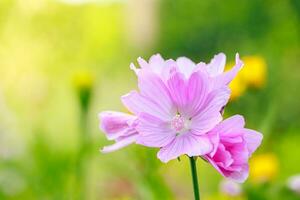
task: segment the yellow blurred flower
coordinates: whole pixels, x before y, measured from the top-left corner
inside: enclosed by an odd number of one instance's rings
[[[246,84],[240,76],[238,76],[234,79],[233,79],[229,85],[230,89],[231,89],[231,93],[230,100],[234,100],[241,96],[245,91],[247,86],[246,85]]]
[[[266,76],[267,66],[266,62],[263,57],[259,56],[247,56],[242,58],[243,62],[244,62],[244,66],[240,73],[240,74],[242,78],[247,84],[248,85],[256,88],[260,88],[264,86],[266,80]]]
[[[73,81],[76,91],[78,95],[81,107],[84,111],[87,111],[90,101],[91,98],[94,81],[94,77],[92,73],[87,71],[83,71],[76,73],[74,76]]]
[[[80,90],[83,89],[88,89],[92,88],[94,80],[94,77],[91,72],[86,71],[83,71],[79,72],[74,75],[74,80],[73,78],[75,88]]]
[[[267,154],[263,154],[255,156],[250,160],[250,180],[256,183],[262,183],[272,181],[277,176],[279,169],[279,163],[277,158],[274,154],[270,153],[265,153]]]
[[[243,63],[244,61],[244,66],[238,74],[229,85],[230,88],[232,92],[231,99],[232,100],[236,99],[241,96],[243,95],[247,88],[251,87],[258,88],[262,88],[265,84],[266,80],[266,76],[267,66],[265,61],[263,57],[259,56],[247,56],[242,58]],[[231,62],[226,66],[226,70],[230,68],[235,64]]]

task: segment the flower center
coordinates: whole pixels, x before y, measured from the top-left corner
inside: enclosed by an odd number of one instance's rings
[[[188,132],[190,129],[191,123],[191,119],[187,119],[183,117],[178,113],[179,114],[176,114],[173,118],[171,122],[171,127],[175,130],[176,134],[176,136],[178,136]]]
[[[171,123],[172,129],[173,127],[175,131],[178,132],[182,130],[185,126],[185,122],[183,117],[179,114],[176,114],[172,120]]]

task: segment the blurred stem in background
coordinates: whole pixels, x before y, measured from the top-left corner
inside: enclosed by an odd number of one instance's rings
[[[142,199],[174,199],[174,196],[171,190],[159,170],[161,165],[161,163],[156,157],[156,151],[152,149],[139,149],[137,150],[136,150],[133,156],[137,158],[137,162],[140,175],[139,174],[140,179],[136,181],[136,186],[140,189],[138,190],[143,191],[144,194],[140,194]]]
[[[199,187],[198,182],[197,171],[196,162],[196,158],[192,157],[189,157],[191,170],[193,185],[194,196],[195,200],[200,200]]]
[[[78,153],[76,159],[76,163],[75,167],[76,173],[76,191],[73,193],[78,197],[75,199],[86,199],[86,169],[89,153],[90,141],[90,137],[88,127],[88,113],[92,94],[93,82],[93,78],[91,74],[87,72],[82,72],[77,74],[74,78],[74,82],[75,84],[76,90],[80,105],[80,125],[79,146]]]

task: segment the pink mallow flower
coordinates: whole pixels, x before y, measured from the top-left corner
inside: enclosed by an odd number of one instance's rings
[[[196,64],[189,59],[184,57],[179,58],[175,61],[171,59],[165,60],[158,54],[151,57],[148,63],[139,57],[138,62],[141,68],[137,68],[131,63],[131,67],[136,73],[138,77],[138,85],[140,92],[133,91],[122,97],[123,104],[135,115],[131,115],[117,112],[106,112],[100,113],[100,126],[102,130],[106,135],[108,139],[117,141],[112,146],[104,147],[101,152],[110,152],[128,145],[132,143],[136,143],[147,146],[161,148],[157,155],[164,163],[179,156],[185,154],[189,156],[196,156],[208,154],[213,150],[215,140],[217,139],[215,135],[206,134],[222,120],[221,110],[226,104],[229,98],[230,92],[227,86],[242,66],[243,65],[237,53],[236,58],[236,65],[230,70],[223,73],[226,59],[225,54],[221,53],[214,57],[209,64],[202,63]]]
[[[248,129],[244,128],[245,123],[243,117],[239,115],[235,115],[225,120],[219,124],[212,130],[208,134],[214,135],[218,134],[218,141],[215,145],[214,150],[204,157],[206,159],[224,176],[232,179],[238,182],[243,182],[247,179],[249,172],[248,160],[251,155],[257,148],[261,143],[263,137],[261,133]]]
[[[157,156],[162,162],[167,162],[184,154],[191,156],[205,155],[213,150],[214,137],[206,133],[216,126],[222,119],[220,111],[227,102],[231,93],[228,88],[224,86],[212,91],[209,90],[210,86],[209,78],[206,73],[199,71],[193,72],[188,79],[174,67],[171,71],[169,78],[165,82],[155,73],[148,71],[140,71],[138,77],[138,84],[140,92],[133,91],[122,97],[123,104],[133,113],[138,117],[138,123],[136,128],[139,134],[138,135],[136,143],[150,147],[156,147],[161,148]]]

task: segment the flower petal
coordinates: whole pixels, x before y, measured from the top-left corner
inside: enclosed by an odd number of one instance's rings
[[[206,156],[204,157],[223,177],[229,178],[239,183],[243,183],[248,177],[249,173],[249,169],[248,164],[246,164],[242,165],[240,169],[238,170],[233,171],[225,169],[226,168],[221,167],[215,162],[210,158]]]
[[[187,98],[188,104],[185,110],[187,110],[186,113],[189,117],[193,117],[200,109],[205,102],[208,94],[209,84],[207,75],[203,73],[199,72],[194,72],[190,77],[188,81],[186,91],[187,89]]]
[[[249,129],[244,129],[244,138],[246,142],[248,150],[250,155],[249,156],[258,148],[259,145],[260,147],[261,141],[262,143],[263,135],[262,134],[256,131]]]
[[[213,157],[213,161],[218,164],[218,166],[226,167],[230,166],[233,162],[232,156],[231,156],[230,152],[226,150],[223,144],[220,144],[216,153]]]
[[[208,132],[209,131],[217,124],[222,120],[222,115],[219,113],[209,113],[205,115],[199,115],[192,119],[191,128],[192,133],[198,135],[202,135]],[[209,114],[211,115],[208,115]]]
[[[104,111],[99,114],[99,118],[100,122],[99,127],[106,135],[109,140],[113,140],[121,136],[135,133],[137,131],[130,127],[132,123],[136,120],[135,116],[124,113],[111,111]]]
[[[206,102],[196,116],[192,118],[191,122],[191,129],[193,133],[199,135],[204,134],[211,130],[222,120],[222,116],[220,112],[222,108],[228,101],[230,95],[230,91],[227,87],[223,87],[210,93],[207,98]]]
[[[226,176],[235,181],[239,183],[242,183],[248,178],[249,174],[249,168],[248,164],[244,164],[241,169],[242,170],[232,172],[227,174],[226,172],[225,175]]]
[[[134,70],[138,76],[140,71],[145,71],[154,73],[160,76],[161,76],[165,67],[165,62],[163,58],[162,58],[160,54],[156,54],[152,56],[151,56],[149,60],[149,63],[140,57],[137,60],[140,67],[141,68],[136,68],[134,64],[131,64],[130,67],[133,71]]]
[[[149,68],[149,64],[143,59],[144,58],[138,57],[137,62],[138,60],[138,63],[142,69],[146,69]]]
[[[206,102],[203,106],[203,109],[201,110],[201,114],[212,112],[220,112],[222,108],[226,105],[229,99],[230,95],[230,89],[227,87],[225,86],[223,87],[211,92],[208,96]]]
[[[135,91],[131,91],[131,92],[121,97],[121,99],[123,103],[127,108],[127,109],[133,113],[138,116],[139,114],[143,112],[148,113],[159,118],[164,120],[167,121],[171,120],[171,116],[162,108],[158,105],[153,102],[147,98],[141,95],[137,92]]]
[[[177,64],[180,72],[183,74],[184,74],[185,78],[188,79],[196,67],[196,64],[188,58],[184,57],[179,57],[176,61]]]
[[[226,57],[224,53],[220,53],[214,56],[214,57],[209,64],[206,65],[206,69],[207,71],[210,75],[210,76],[214,77],[223,73],[226,62]]]
[[[239,54],[236,54],[236,63],[234,67],[228,71],[212,78],[212,80],[214,83],[214,89],[219,88],[225,85],[228,85],[237,74],[240,69],[242,68],[243,64],[239,57]]]
[[[176,137],[170,144],[160,149],[160,150],[157,155],[160,160],[165,163],[180,156],[184,154],[186,154],[191,157],[192,156],[196,156],[203,155],[209,153],[212,149],[213,147],[210,140],[207,137],[194,135],[190,133],[187,133]]]
[[[171,76],[167,82],[167,83],[172,100],[175,105],[179,111],[179,112],[183,111],[185,106],[187,103],[187,95],[186,84],[184,79],[183,74],[182,74],[178,72],[174,72]]]
[[[137,140],[137,143],[145,146],[154,147],[162,147],[167,145],[172,142],[176,135],[175,131],[172,130],[169,123],[163,121],[155,117],[145,113],[141,113],[139,116],[139,123],[137,127],[138,133],[139,131],[139,136]]]
[[[138,80],[138,84],[140,91],[141,95],[155,103],[160,109],[162,111],[166,114],[171,115],[175,114],[175,112],[171,98],[168,90],[166,86],[159,76],[156,74],[143,71],[139,75]]]
[[[115,151],[131,144],[135,142],[137,137],[139,136],[136,134],[135,134],[124,138],[123,138],[115,143],[115,144],[108,146],[103,147],[100,151],[103,153],[109,153]]]
[[[227,136],[232,137],[239,136],[241,135],[241,131],[243,128],[245,124],[245,122],[243,116],[239,115],[235,115],[231,117],[226,119],[217,125],[212,131],[213,132],[218,132],[220,135],[220,137],[225,137]]]
[[[165,64],[165,62],[161,55],[160,54],[156,54],[152,56],[151,57],[149,60],[149,66],[151,67],[151,71],[152,71],[158,74],[162,74],[161,73],[163,69]]]
[[[220,138],[218,133],[217,132],[213,132],[211,131],[206,134],[207,136],[208,137],[209,137],[213,145],[213,150],[208,154],[212,157],[216,152],[217,151],[220,144]]]
[[[130,65],[130,69],[134,71],[136,75],[138,75],[141,69],[137,68],[132,62]]]

